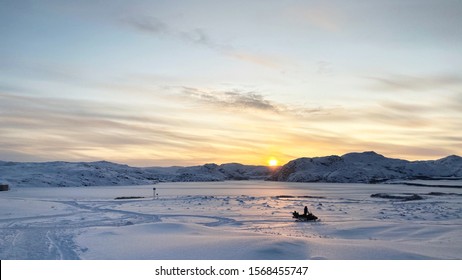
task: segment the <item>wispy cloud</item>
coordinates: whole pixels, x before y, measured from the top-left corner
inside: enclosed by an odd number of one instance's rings
[[[422,76],[396,75],[390,75],[382,77],[366,77],[373,82],[372,89],[386,91],[400,91],[404,90],[411,91],[420,91],[439,90],[443,88],[456,88],[460,90],[462,89],[462,76],[452,75],[444,75]]]
[[[179,30],[174,28],[166,23],[155,17],[149,16],[138,16],[134,17],[125,18],[121,21],[125,24],[137,30],[151,35],[158,36],[165,36],[181,40],[186,43],[190,43],[203,46],[215,50],[220,51],[224,51],[228,50],[233,49],[230,45],[219,44],[211,39],[209,35],[201,28],[194,28],[190,30],[186,31]]]
[[[122,22],[140,31],[152,34],[167,35],[175,35],[173,30],[163,22],[158,19],[154,17],[131,17],[129,18],[123,18]]]
[[[196,164],[210,162],[229,162],[233,161],[246,162],[258,162],[268,143],[266,133],[275,135],[270,143],[284,144],[279,140],[277,131],[267,132],[268,123],[258,118],[247,118],[241,114],[223,114],[223,110],[207,111],[207,118],[200,118],[202,111],[196,109],[184,110],[193,100],[183,98],[183,102],[172,109],[169,114],[157,114],[155,105],[147,109],[128,103],[123,106],[109,101],[101,102],[78,99],[28,96],[3,92],[0,97],[0,160],[108,160],[138,165],[174,165]],[[251,94],[243,94],[228,92],[220,98],[227,96],[227,101],[212,98],[203,94],[192,99],[202,98],[216,104],[216,108],[224,108],[226,101],[231,106],[238,106],[261,110],[274,110],[271,103],[262,96]],[[243,122],[246,125],[236,125]]]
[[[421,76],[389,75],[388,76],[367,78],[372,82],[369,88],[374,90],[374,92],[383,92],[387,95],[381,95],[382,100],[376,101],[374,106],[369,110],[363,110],[370,120],[385,124],[401,127],[408,127],[414,129],[418,127],[425,128],[437,127],[446,129],[445,134],[450,135],[460,130],[460,123],[462,107],[462,76],[456,75],[435,75]],[[398,94],[401,94],[406,91],[408,95],[398,98]]]
[[[281,59],[279,59],[273,56],[259,54],[247,52],[239,51],[226,51],[225,53],[229,56],[240,60],[269,68],[277,69],[281,69],[282,68],[284,64]]]
[[[341,17],[337,10],[332,7],[326,7],[320,6],[314,9],[312,8],[302,11],[302,17],[313,25],[323,30],[331,32],[337,32],[341,30]]]
[[[139,15],[135,17],[124,18],[121,22],[139,31],[155,36],[163,36],[168,37],[182,41],[186,43],[201,46],[217,52],[223,55],[246,62],[261,66],[280,69],[283,65],[281,59],[276,57],[259,53],[241,50],[236,49],[233,45],[220,43],[212,38],[203,28],[193,28],[189,30],[180,30],[173,27],[155,17]]]
[[[462,114],[462,85],[461,87],[452,97],[447,100],[446,105],[447,108],[459,114]],[[462,120],[462,115],[461,118]]]
[[[425,117],[427,112],[433,112],[431,108],[415,106],[404,102],[385,102],[366,108],[334,108],[328,109],[299,107],[277,102],[256,91],[231,90],[225,91],[182,88],[182,102],[174,107],[170,114],[153,115],[148,112],[155,112],[157,107],[153,106],[148,110],[132,107],[129,102],[124,108],[111,103],[59,98],[43,98],[4,93],[0,94],[0,159],[15,160],[33,159],[40,160],[91,160],[104,159],[128,163],[147,165],[166,164],[190,164],[234,161],[255,163],[269,154],[279,156],[281,160],[288,160],[295,157],[339,154],[351,151],[374,150],[393,156],[404,157],[443,156],[460,148],[460,132],[448,134],[444,132],[461,125],[451,120],[434,120]],[[415,113],[406,115],[402,113],[410,110]],[[199,101],[200,107],[190,106]],[[421,143],[414,139],[425,139]]]
[[[208,104],[214,106],[230,108],[237,109],[254,109],[267,111],[271,111],[276,113],[280,112],[279,106],[273,102],[267,99],[263,95],[253,92],[231,91],[213,91],[201,90],[196,88],[184,87],[184,94],[189,97]]]
[[[143,147],[147,149],[154,147],[167,150],[176,149],[190,149],[207,140],[206,136],[200,136],[182,129],[178,129],[179,123],[164,115],[158,117],[152,116],[141,117],[139,113],[134,115],[135,109],[101,102],[58,98],[50,98],[23,96],[12,94],[0,93],[0,132],[2,136],[0,140],[0,145],[4,147],[11,146],[10,152],[16,151],[18,153],[30,150],[37,157],[49,157],[53,154],[61,154],[67,151],[81,151],[77,154],[90,156],[94,150],[108,150],[120,155],[120,151]],[[50,153],[50,147],[54,152]]]
[[[75,66],[68,65],[64,63],[59,63],[42,60],[39,58],[27,59],[20,57],[9,57],[0,59],[0,71],[6,72],[10,76],[16,77],[24,81],[27,79],[29,81],[43,81],[64,84],[75,86],[86,87],[94,86],[98,84],[98,79],[92,75],[80,68]],[[15,85],[16,89],[20,87],[19,85]],[[0,86],[4,86],[4,82]]]
[[[183,87],[183,94],[192,100],[214,107],[223,108],[236,111],[256,111],[256,115],[263,111],[269,111],[277,115],[300,118],[314,117],[314,119],[323,117],[330,118],[330,116],[338,108],[328,108],[301,106],[283,103],[274,101],[261,94],[256,91],[235,90],[211,90],[188,87]]]
[[[385,124],[390,126],[416,129],[419,128],[432,127],[439,121],[434,119],[434,113],[440,109],[436,107],[429,105],[405,102],[393,101],[381,101],[371,108],[363,110],[364,119],[377,124]]]
[[[309,2],[305,2],[301,1],[301,2],[289,6],[285,11],[287,17],[290,17],[290,19],[308,23],[311,26],[326,32],[331,33],[336,33],[342,30],[345,24],[345,19],[343,14],[341,13],[342,9],[338,7],[338,2],[337,4],[329,3],[325,1],[318,1],[315,3]]]

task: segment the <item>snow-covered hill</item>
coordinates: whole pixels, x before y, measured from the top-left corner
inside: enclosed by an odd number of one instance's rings
[[[135,167],[103,161],[95,162],[60,162],[28,163],[8,162],[0,161],[0,183],[4,183],[8,184],[12,187],[41,187],[46,186],[67,187],[90,186],[135,185],[152,184],[160,182],[177,182],[210,181],[264,179],[270,175],[270,169],[264,166],[252,166],[233,163],[220,165],[212,164],[207,164],[202,166],[182,167],[157,167],[141,168]]]
[[[268,179],[278,181],[301,182],[328,182],[351,183],[374,183],[392,180],[427,179],[450,177],[458,178],[462,177],[462,158],[454,155],[437,160],[419,161],[409,161],[398,159],[387,158],[374,152],[365,152],[361,153],[349,153],[342,156],[333,156],[309,158],[301,158],[291,161],[282,167]]]
[[[136,185],[154,184],[160,182],[186,182],[264,179],[293,182],[327,182],[350,183],[375,183],[393,180],[430,179],[439,178],[462,178],[462,158],[458,156],[451,156],[437,160],[421,161],[410,161],[387,158],[374,152],[365,152],[361,153],[351,153],[340,156],[333,156],[309,158],[301,158],[291,161],[274,172],[266,166],[255,166],[232,163],[219,165],[215,164],[207,164],[199,166],[183,167],[152,167],[142,168],[102,161],[96,162],[60,162],[28,163],[8,162],[0,161],[0,183],[5,183],[13,187],[41,187],[45,186],[68,187],[91,186]]]

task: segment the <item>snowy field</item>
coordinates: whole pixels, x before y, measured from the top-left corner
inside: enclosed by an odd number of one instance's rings
[[[207,183],[165,183],[149,186],[59,188],[55,187],[15,188],[7,192],[0,192],[0,259],[227,259],[462,259],[462,188],[456,188],[386,185],[270,182],[265,181],[230,181]],[[319,222],[303,223],[294,221],[290,216],[293,211],[302,212],[305,205],[320,218]],[[153,200],[153,187],[157,188],[158,198]],[[114,199],[125,196],[145,198],[127,199]]]

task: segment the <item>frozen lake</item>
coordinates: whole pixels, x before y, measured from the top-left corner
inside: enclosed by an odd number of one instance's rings
[[[462,259],[462,189],[378,184],[372,185],[358,184],[298,183],[255,181],[229,181],[224,182],[190,183],[167,183],[145,186],[89,187],[71,188],[14,188],[10,191],[0,193],[0,259],[6,259],[436,259]],[[290,212],[297,211],[302,212],[305,205],[322,220],[314,223],[293,222]],[[145,198],[115,200],[116,197],[141,197]],[[153,187],[159,195],[157,199],[153,199]],[[458,185],[461,181],[452,181],[444,183]]]
[[[449,188],[431,187],[431,184],[437,184],[438,181],[426,181],[420,180],[417,182],[429,184],[429,187],[414,186],[395,184],[391,185],[385,184],[311,183],[298,183],[284,182],[262,181],[236,181],[214,182],[197,182],[163,183],[152,185],[130,186],[115,186],[48,188],[31,188],[13,189],[6,193],[2,194],[2,197],[23,197],[69,199],[111,199],[121,196],[143,196],[148,198],[153,196],[153,188],[155,188],[160,198],[179,196],[198,195],[237,196],[243,195],[265,197],[284,195],[296,195],[327,196],[339,198],[356,198],[360,197],[367,198],[372,194],[381,192],[400,193],[406,192],[411,193],[445,192],[454,193],[462,193],[462,188]],[[444,181],[449,186],[457,186],[462,185],[461,181]]]

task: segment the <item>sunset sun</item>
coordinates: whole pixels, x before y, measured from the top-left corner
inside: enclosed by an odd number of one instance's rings
[[[269,160],[268,161],[268,165],[272,167],[277,166],[278,166],[278,160],[273,158]]]

